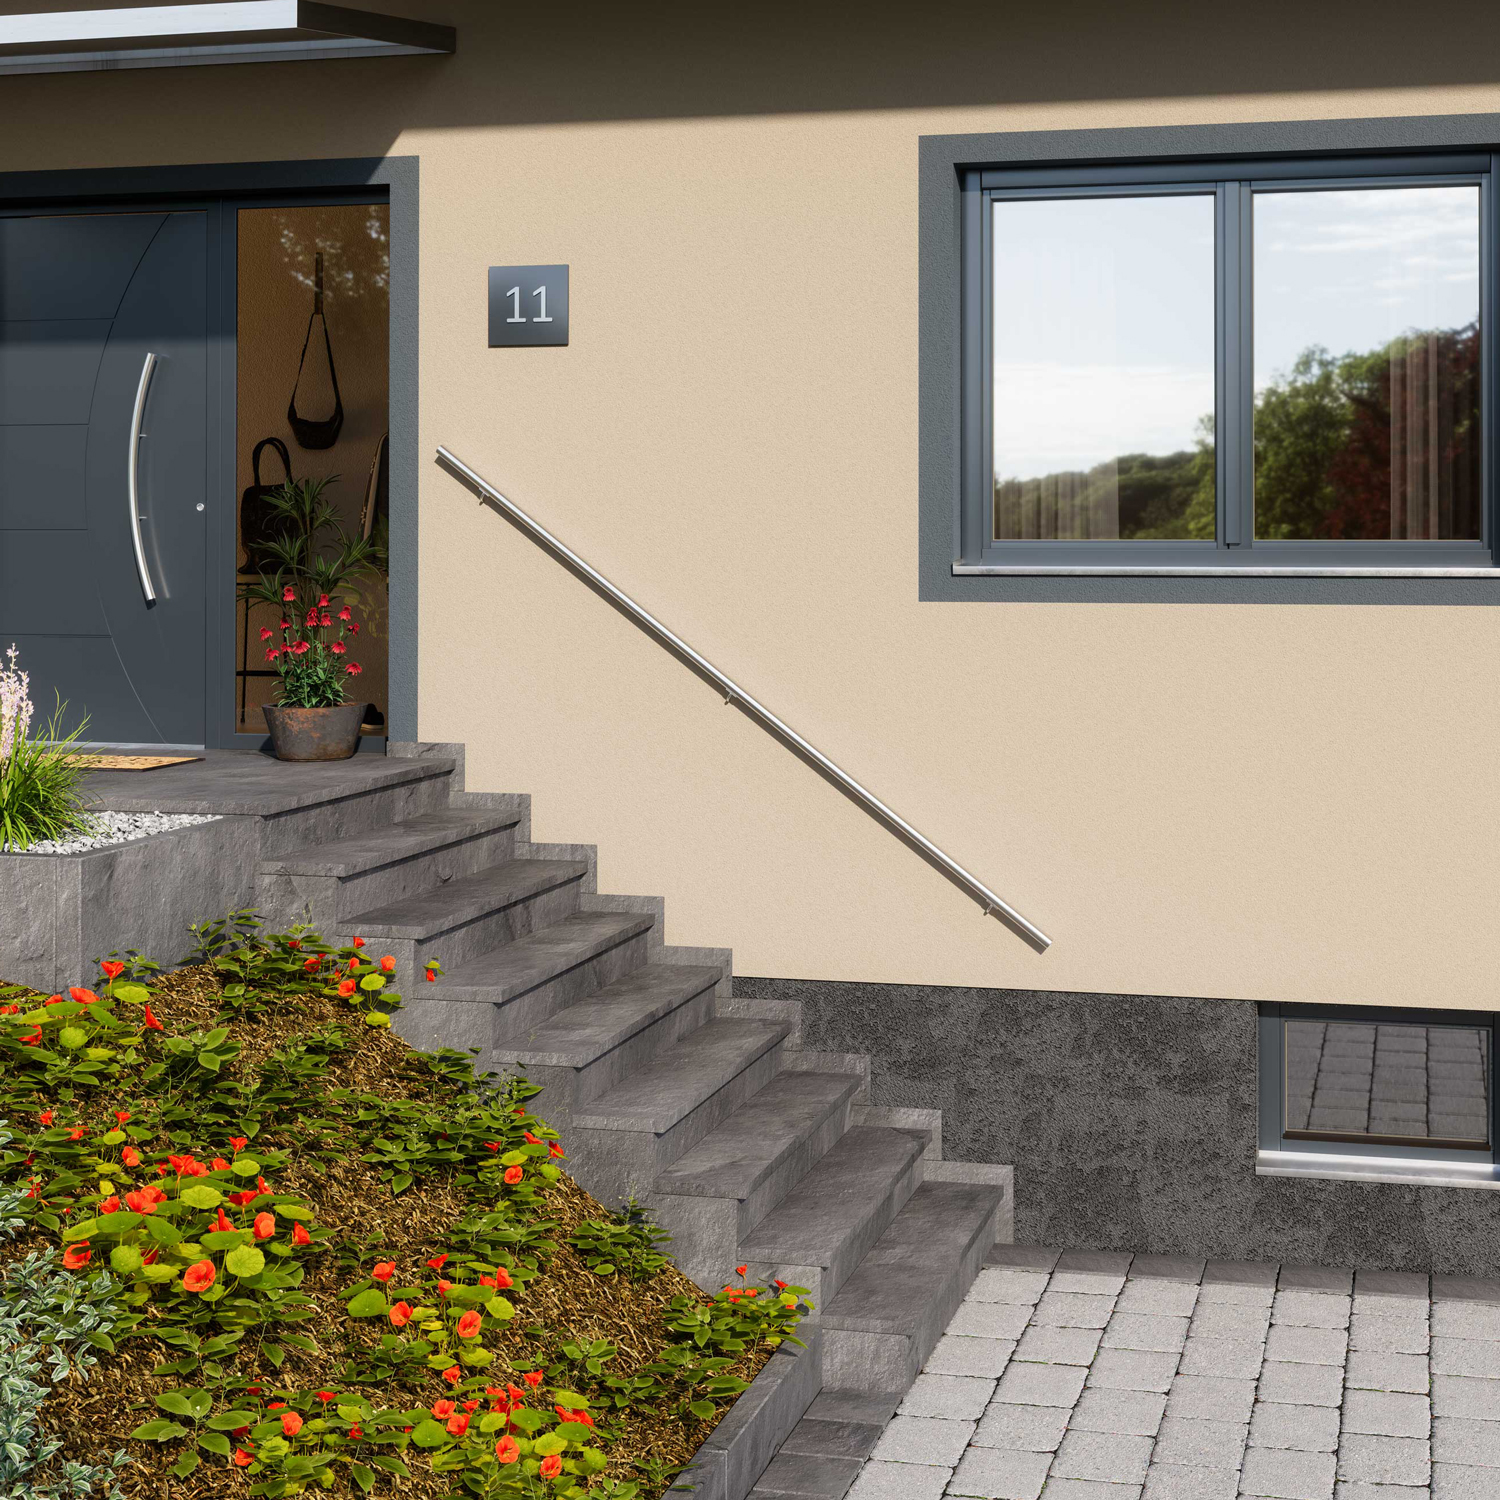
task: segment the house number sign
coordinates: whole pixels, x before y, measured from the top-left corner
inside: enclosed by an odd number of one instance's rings
[[[568,265],[561,265],[489,267],[488,347],[564,346],[568,344]]]

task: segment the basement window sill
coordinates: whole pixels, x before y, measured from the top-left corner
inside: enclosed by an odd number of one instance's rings
[[[1256,1173],[1260,1176],[1293,1177],[1327,1180],[1453,1188],[1500,1189],[1500,1166],[1490,1163],[1469,1163],[1262,1150],[1257,1155]]]

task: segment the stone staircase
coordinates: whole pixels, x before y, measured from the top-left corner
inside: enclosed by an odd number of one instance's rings
[[[1011,1170],[942,1160],[939,1112],[872,1107],[866,1058],[804,1051],[796,1004],[733,999],[728,952],[664,946],[660,901],[598,894],[593,849],[531,844],[527,798],[464,791],[461,746],[392,746],[392,754],[416,762],[414,778],[263,822],[255,904],[277,925],[308,919],[329,937],[360,936],[411,974],[430,955],[444,963],[440,982],[412,984],[396,1023],[415,1047],[478,1048],[480,1069],[523,1072],[545,1090],[535,1107],[563,1136],[573,1175],[607,1205],[635,1195],[670,1235],[679,1266],[705,1289],[718,1289],[745,1263],[750,1280],[780,1279],[809,1288],[816,1311],[807,1340],[825,1390],[872,1394],[902,1392],[915,1376],[995,1242],[1012,1238]],[[819,1386],[816,1379],[782,1417],[784,1438]]]

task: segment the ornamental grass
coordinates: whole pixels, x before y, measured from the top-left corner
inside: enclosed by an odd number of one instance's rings
[[[105,961],[93,983],[51,996],[0,986],[0,1475],[0,1493],[49,1500],[55,1494],[182,1500],[295,1494],[641,1500],[693,1482],[691,1456],[808,1308],[802,1288],[745,1286],[734,1267],[711,1299],[672,1266],[660,1232],[634,1203],[612,1212],[568,1176],[566,1145],[530,1107],[539,1091],[521,1078],[475,1078],[471,1053],[412,1051],[392,1032],[394,961],[355,945],[336,949],[307,930],[264,936],[251,912],[196,929],[198,962],[165,975],[135,954]]]

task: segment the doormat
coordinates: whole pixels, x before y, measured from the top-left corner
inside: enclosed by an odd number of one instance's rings
[[[81,754],[74,759],[89,766],[90,770],[146,771],[174,765],[195,762],[204,758],[199,756],[165,757],[161,756],[103,755]]]

